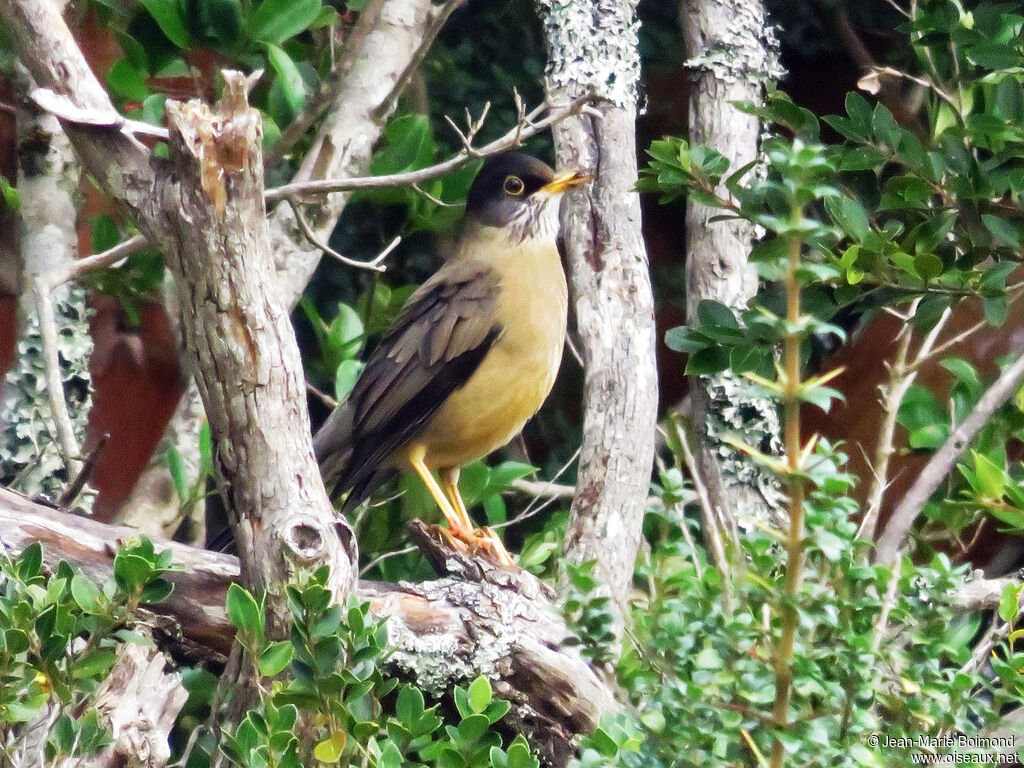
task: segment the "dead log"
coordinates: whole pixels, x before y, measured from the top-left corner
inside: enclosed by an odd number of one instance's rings
[[[432,536],[430,527],[422,526],[415,531],[421,546],[429,550],[431,561],[445,568],[445,577],[430,582],[389,584],[361,580],[356,593],[370,603],[372,615],[388,622],[391,671],[436,695],[483,674],[490,678],[497,694],[513,702],[513,716],[549,765],[564,765],[574,736],[592,729],[601,715],[616,708],[613,694],[574,648],[564,644],[569,635],[546,589],[532,574],[504,571],[446,549],[443,538]],[[47,567],[64,560],[95,581],[110,579],[117,542],[138,536],[134,529],[100,523],[39,504],[8,490],[0,488],[0,545],[13,557],[34,541],[42,542]],[[181,571],[170,576],[175,588],[169,599],[149,609],[168,620],[159,633],[172,645],[178,632],[178,641],[202,647],[223,655],[230,650],[234,632],[223,607],[228,585],[240,576],[237,558],[160,539],[153,541],[158,550],[170,549]]]

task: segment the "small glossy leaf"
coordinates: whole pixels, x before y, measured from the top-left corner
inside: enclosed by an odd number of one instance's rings
[[[250,35],[254,40],[275,44],[300,33],[310,26],[318,17],[322,4],[321,0],[265,0],[255,11],[249,23]]]
[[[294,651],[294,647],[290,641],[276,641],[267,646],[260,655],[258,664],[261,676],[273,677],[285,669],[291,661]]]
[[[179,48],[187,48],[189,39],[188,32],[177,0],[142,0],[142,4],[157,23],[164,35]]]

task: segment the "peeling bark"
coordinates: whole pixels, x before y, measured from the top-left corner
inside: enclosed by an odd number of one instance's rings
[[[593,174],[594,182],[584,191],[568,194],[562,215],[578,329],[584,360],[584,424],[576,493],[572,503],[566,541],[566,556],[575,563],[596,560],[620,614],[626,610],[653,459],[657,398],[653,299],[645,247],[641,236],[639,199],[634,189],[637,178],[635,128],[639,61],[635,1],[587,0],[571,3],[537,0],[548,46],[547,89],[550,102],[561,103],[589,93],[594,96],[597,113],[572,116],[553,127],[558,164]]]
[[[124,643],[117,647],[117,659],[107,678],[91,698],[92,703],[100,712],[101,720],[109,729],[114,742],[92,757],[64,760],[60,768],[164,768],[171,756],[168,740],[178,714],[188,698],[179,675],[165,671],[166,662],[161,652],[155,647]]]
[[[706,144],[728,157],[732,171],[758,158],[760,119],[737,110],[731,102],[762,103],[766,84],[781,76],[777,46],[761,0],[684,0],[679,9],[692,80],[689,109],[689,136],[691,145]],[[780,425],[777,405],[741,378],[725,374],[691,377],[691,416],[694,427],[694,451],[698,467],[716,510],[745,531],[759,522],[778,524],[784,512],[781,502],[782,491],[776,479],[754,461],[722,440],[727,435],[740,435],[746,443],[768,454],[781,454]],[[720,212],[692,200],[687,203],[687,317],[693,321],[700,301],[711,300],[742,309],[758,290],[757,275],[747,259],[756,237],[753,225],[740,221],[709,221]]]
[[[482,674],[492,679],[496,694],[513,702],[512,715],[549,765],[564,765],[574,736],[593,730],[600,716],[617,708],[612,691],[597,676],[574,646],[564,644],[569,635],[562,619],[551,603],[548,590],[528,572],[512,573],[445,549],[428,527],[417,528],[417,539],[446,568],[444,578],[430,582],[390,584],[361,581],[355,594],[368,601],[374,618],[387,621],[391,671],[437,695]],[[149,609],[172,620],[161,624],[160,645],[188,655],[202,657],[203,652],[227,656],[235,632],[225,614],[224,603],[228,585],[239,578],[238,560],[234,557],[154,538],[157,551],[169,549],[181,570],[167,576],[176,586],[169,599]],[[138,535],[136,530],[67,515],[0,488],[0,543],[14,557],[35,540],[42,543],[47,568],[64,559],[92,580],[101,582],[111,577],[115,543]]]

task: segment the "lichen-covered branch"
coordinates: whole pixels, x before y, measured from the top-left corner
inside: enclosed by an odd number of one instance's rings
[[[20,306],[25,320],[14,367],[7,373],[0,402],[0,481],[30,493],[56,499],[81,470],[80,451],[90,404],[89,359],[92,351],[85,291],[77,286],[51,289],[50,276],[73,265],[77,254],[76,201],[80,171],[78,161],[56,118],[47,114],[39,114],[28,105],[19,111],[19,139],[20,257],[25,289]],[[87,508],[92,498],[87,494],[79,503]]]
[[[781,76],[777,47],[762,0],[682,0],[680,15],[692,81],[689,106],[689,137],[692,145],[706,144],[729,158],[731,169],[739,169],[757,158],[760,129],[759,119],[732,107],[733,102],[762,103],[766,84]],[[759,465],[723,440],[726,435],[740,435],[744,442],[768,453],[781,453],[780,424],[776,405],[745,380],[726,374],[691,378],[691,406],[696,464],[717,511],[732,518],[738,528],[747,530],[758,523],[781,523],[782,493],[777,481]],[[700,301],[713,300],[734,307],[744,307],[757,291],[757,277],[747,258],[756,236],[752,224],[737,220],[711,222],[718,212],[698,202],[688,201],[686,219],[687,317],[693,319]]]
[[[566,555],[575,562],[598,560],[598,571],[609,586],[614,606],[625,612],[653,461],[657,398],[653,299],[645,247],[641,236],[639,199],[634,189],[637,178],[635,123],[640,69],[635,1],[587,0],[572,3],[538,0],[537,7],[544,25],[548,51],[547,90],[550,103],[565,103],[589,94],[596,112],[570,116],[553,127],[558,165],[590,173],[595,177],[588,189],[567,195],[562,221],[569,259],[572,290],[585,367],[583,436],[576,489],[567,532]]]

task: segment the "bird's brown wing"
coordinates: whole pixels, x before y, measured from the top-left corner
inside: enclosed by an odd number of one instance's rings
[[[502,329],[495,319],[499,287],[497,278],[487,266],[460,258],[445,265],[411,296],[395,325],[371,355],[347,402],[336,411],[316,436],[317,455],[323,469],[333,464],[333,478],[324,473],[333,496],[350,490],[344,509],[351,509],[368,496],[384,477],[386,459],[417,436],[451,393],[467,382],[484,358]],[[347,453],[343,468],[337,464],[341,452]]]

